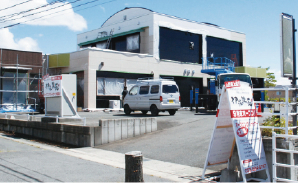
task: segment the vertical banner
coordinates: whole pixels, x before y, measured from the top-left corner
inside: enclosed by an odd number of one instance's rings
[[[60,76],[50,76],[44,77],[44,97],[53,97],[62,96],[62,86],[61,84],[62,78],[61,74]]]
[[[293,48],[294,44],[294,38],[293,33],[294,35],[293,28],[293,16],[283,13],[281,15],[281,69],[281,76],[284,77],[293,77],[293,72],[294,52]]]
[[[257,117],[253,99],[252,90],[248,83],[242,82],[237,80],[233,81],[225,82],[222,91],[217,113],[215,125],[208,151],[203,174],[203,178],[207,166],[225,163],[231,158],[235,142],[237,147],[239,158],[243,179],[246,180],[245,174],[250,174],[250,173],[266,169],[267,176],[269,181],[269,173],[264,150],[262,142],[262,138]]]

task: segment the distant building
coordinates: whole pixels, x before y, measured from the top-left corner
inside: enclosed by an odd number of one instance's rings
[[[8,49],[4,49],[0,48],[0,71],[1,75],[0,82],[0,89],[1,107],[4,106],[8,109],[16,110],[16,105],[23,106],[28,104],[32,104],[39,103],[39,98],[37,92],[31,92],[38,90],[38,78],[42,76],[42,68],[43,61],[41,52],[34,52],[15,50]]]
[[[77,36],[77,51],[69,53],[49,55],[48,59],[52,74],[67,73],[77,74],[78,98],[78,106],[88,108],[104,108],[109,107],[109,100],[119,100],[124,86],[130,87],[135,84],[137,79],[143,77],[152,77],[156,78],[165,77],[173,77],[179,86],[182,106],[189,106],[190,88],[200,88],[200,94],[207,94],[209,75],[201,73],[202,66],[207,57],[225,57],[234,61],[237,67],[235,72],[244,72],[249,73],[253,79],[258,81],[261,88],[266,74],[265,69],[245,67],[246,63],[246,35],[242,33],[226,29],[210,23],[202,23],[158,13],[144,8],[126,8],[116,13],[106,20],[100,28],[90,31],[82,33]]]
[[[285,90],[268,90],[267,94],[269,98],[285,98]],[[293,92],[291,91],[289,91],[289,97],[292,98],[293,96]],[[285,86],[282,85],[278,85],[273,88],[281,88]],[[289,86],[290,88],[292,87],[290,86]]]

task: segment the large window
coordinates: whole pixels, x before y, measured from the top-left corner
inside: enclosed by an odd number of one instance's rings
[[[235,66],[243,66],[243,60],[242,47],[242,43],[240,42],[231,41],[223,39],[207,36],[207,57],[225,57],[235,62]]]
[[[202,57],[202,36],[198,34],[169,29],[169,28],[160,27],[160,36],[159,49],[160,59],[172,60],[177,61],[185,62],[198,63],[202,63],[201,59]]]

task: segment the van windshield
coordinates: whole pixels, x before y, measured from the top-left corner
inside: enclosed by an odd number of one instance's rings
[[[163,85],[162,88],[162,92],[165,93],[178,93],[178,89],[176,85]]]

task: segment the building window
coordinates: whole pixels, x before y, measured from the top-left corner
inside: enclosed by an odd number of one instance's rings
[[[122,95],[122,92],[124,88],[125,82],[126,82],[127,89],[128,91],[136,84],[137,80],[138,79],[133,79],[115,78],[110,78],[98,77],[97,80],[97,95]]]
[[[159,49],[160,59],[171,60],[183,62],[199,63],[200,65],[202,62],[202,35],[170,29],[168,28],[160,27],[160,32]]]
[[[139,35],[137,34],[138,35],[127,36],[127,51],[135,50],[139,49]]]
[[[106,49],[107,43],[108,42],[99,42],[101,43],[96,43],[96,46],[97,48]]]
[[[97,95],[122,95],[122,93],[124,86],[124,79],[120,78],[97,78]]]
[[[231,41],[219,38],[218,38],[207,36],[207,57],[225,57],[234,61],[236,67],[237,66],[243,66],[243,60],[242,47],[242,43],[240,42]]]
[[[281,91],[277,91],[276,94],[277,95],[281,95]]]

